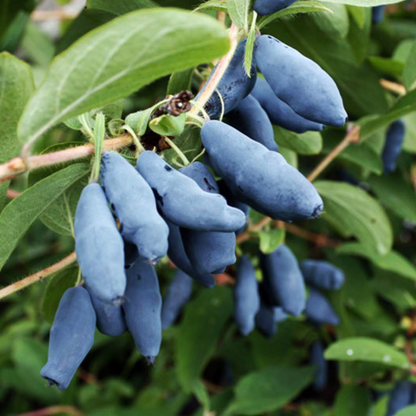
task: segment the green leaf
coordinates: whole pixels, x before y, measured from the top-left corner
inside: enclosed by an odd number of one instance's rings
[[[314,14],[312,18],[315,20],[318,27],[325,32],[330,36],[334,36],[342,38],[346,37],[349,31],[349,17],[348,13],[347,8],[344,4],[339,4],[322,1],[322,6],[326,7],[333,12],[331,13],[326,13]]]
[[[74,286],[77,281],[79,268],[75,267],[69,267],[57,273],[49,280],[42,302],[41,308],[44,319],[50,323],[54,322],[53,321],[61,299],[66,290]]]
[[[0,216],[0,234],[1,238],[0,251],[0,268],[2,268],[17,245],[20,239],[37,218],[42,215],[53,202],[58,198],[71,186],[86,174],[89,169],[89,165],[78,163],[61,170],[35,184],[35,185],[25,191],[7,205]]]
[[[360,122],[361,126],[360,138],[364,140],[370,136],[377,131],[384,128],[388,126],[393,122],[406,115],[415,111],[416,111],[416,91],[414,90],[398,99],[391,109],[386,113],[382,115],[375,118],[364,120]]]
[[[358,243],[348,243],[340,246],[336,251],[340,254],[347,254],[354,255],[366,258],[373,262],[378,267],[382,269],[392,271],[404,277],[414,280],[416,280],[416,269],[414,265],[401,254],[395,251],[391,251],[384,255],[380,255],[371,251],[366,245]]]
[[[265,254],[269,254],[276,250],[278,246],[282,243],[285,237],[285,230],[280,228],[275,228],[265,231],[259,231],[260,247],[260,251]]]
[[[196,8],[196,11],[212,10],[215,11],[228,12],[228,9],[225,3],[221,0],[210,0],[203,3]]]
[[[18,14],[22,11],[28,12],[30,13],[33,9],[35,5],[35,1],[31,0],[13,0],[11,1],[2,1],[0,4],[0,40],[6,32],[9,26],[13,21]]]
[[[231,292],[228,288],[222,287],[215,287],[215,288],[201,292],[199,296],[192,301],[186,306],[183,320],[178,329],[176,343],[176,368],[179,380],[184,390],[189,392],[193,390],[193,386],[200,375],[211,356],[215,352],[216,344],[220,340],[220,335],[225,324],[232,312],[232,305]]]
[[[257,31],[256,22],[256,18],[253,18],[253,19],[247,38],[245,53],[244,62],[245,71],[247,75],[247,76],[251,78],[252,66],[253,54]]]
[[[44,67],[48,65],[52,59],[55,53],[55,48],[52,39],[37,26],[33,23],[29,23],[27,26],[20,45],[22,49],[25,53],[34,63]]]
[[[272,411],[277,409],[293,399],[312,381],[314,370],[312,367],[295,368],[289,367],[270,367],[258,372],[251,373],[240,380],[235,387],[236,398],[226,410],[224,415],[257,415]]]
[[[350,385],[343,385],[337,394],[335,403],[334,408],[334,416],[368,416],[371,404],[370,396],[368,391],[365,387]]]
[[[150,129],[156,133],[163,136],[177,136],[183,133],[185,127],[186,117],[186,113],[182,113],[182,114],[178,116],[174,116],[166,114],[159,117],[153,119],[149,124]]]
[[[390,222],[383,209],[378,202],[361,189],[350,184],[328,181],[319,181],[314,184],[324,201],[324,213],[321,217],[327,221],[345,237],[353,236],[357,237],[360,242],[381,255],[388,253],[392,246],[393,237]]]
[[[319,154],[322,149],[322,137],[319,132],[311,131],[306,132],[302,134],[298,134],[282,128],[277,126],[273,126],[274,133],[275,139],[278,144],[299,154],[306,155],[310,155]]]
[[[416,113],[414,112],[403,117],[406,126],[404,143],[403,144],[403,149],[407,152],[414,154],[416,154]]]
[[[416,195],[410,184],[407,184],[403,177],[398,174],[389,174],[391,175],[377,176],[372,176],[368,179],[372,190],[383,204],[401,218],[414,222],[416,222]]]
[[[87,0],[86,7],[89,9],[96,9],[112,13],[117,16],[119,16],[141,9],[149,8],[158,7],[157,3],[150,0],[118,0],[115,3],[114,0]]]
[[[232,21],[238,28],[243,29],[246,33],[248,30],[248,19],[250,4],[250,0],[226,0],[228,12]]]
[[[190,90],[191,88],[192,80],[195,67],[191,67],[191,68],[181,71],[173,73],[170,78],[167,90],[167,95],[173,95],[181,92],[182,91]]]
[[[258,22],[259,31],[265,26],[276,20],[284,17],[293,15],[297,14],[310,13],[316,13],[327,12],[332,13],[332,10],[326,7],[320,3],[316,1],[309,1],[299,1],[286,8],[279,11],[270,15],[261,17]]]
[[[416,413],[416,405],[410,405],[412,406],[408,406],[405,408],[396,413],[394,416],[414,416]]]
[[[407,90],[413,90],[416,86],[416,42],[414,42],[405,65],[403,73],[403,83]]]
[[[376,70],[384,74],[390,75],[396,77],[401,77],[405,66],[403,62],[392,59],[372,56],[368,58],[369,61]]]
[[[351,19],[350,24],[349,31],[347,39],[350,46],[355,59],[358,64],[361,65],[367,56],[367,51],[369,46],[370,40],[370,35],[372,24],[371,9],[352,6],[347,6],[351,14],[357,18]],[[360,17],[356,11],[357,9],[360,10]]]
[[[132,13],[117,18],[89,33],[63,53],[54,59],[48,71],[48,75],[27,106],[19,125],[19,137],[32,143],[46,132],[50,128],[61,121],[105,105],[125,96],[156,79],[176,71],[185,69],[203,62],[210,61],[226,53],[229,47],[228,36],[223,26],[213,18],[200,14],[192,14],[179,10],[151,9]]]
[[[285,159],[288,163],[297,169],[298,169],[298,157],[297,153],[292,150],[288,149],[284,147],[280,146],[279,148],[279,152]]]
[[[366,9],[361,7],[355,6],[347,5],[347,9],[350,14],[359,28],[363,28],[366,20],[366,15],[365,11]]]
[[[405,354],[399,351],[393,347],[385,343],[375,339],[361,337],[357,338],[349,338],[338,341],[331,345],[325,352],[325,357],[327,360],[350,361],[361,361],[382,363],[388,366],[395,367],[402,369],[409,369],[410,365]]]

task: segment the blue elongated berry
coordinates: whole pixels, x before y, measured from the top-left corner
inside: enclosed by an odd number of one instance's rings
[[[252,140],[235,129],[219,121],[208,121],[201,129],[202,140],[215,170],[225,181],[228,187],[236,198],[252,207],[258,211],[273,218],[290,222],[294,220],[307,219],[318,217],[323,207],[323,202],[313,185],[297,170],[287,163],[285,159],[279,153],[270,151],[262,145]]]
[[[126,286],[126,279],[124,267],[124,253],[123,240],[119,233],[114,219],[109,208],[105,195],[100,185],[92,183],[84,188],[77,206],[74,228],[75,234],[75,245],[78,262],[87,287],[97,298],[106,302],[117,302],[123,297]]]
[[[124,239],[136,245],[140,256],[149,259],[157,259],[166,255],[168,247],[168,227],[158,212],[152,190],[137,170],[120,155],[113,152],[107,152],[102,156],[101,167],[101,181],[107,197],[120,222],[120,231]]]
[[[122,306],[124,310],[127,326],[133,338],[137,348],[149,363],[153,363],[156,356],[158,355],[161,343],[162,335],[161,314],[162,302],[157,275],[152,265],[144,259],[140,258],[134,264],[127,272],[127,282],[126,299]]]
[[[327,299],[322,293],[315,289],[311,288],[310,290],[308,299],[307,299],[305,312],[308,319],[316,324],[327,324],[335,326],[339,325],[340,321],[338,316]]]
[[[297,0],[256,0],[253,7],[254,9],[260,16],[274,13],[287,7],[294,3]]]
[[[101,333],[109,336],[116,337],[122,335],[127,329],[123,311],[121,305],[113,305],[102,301],[90,293],[92,304],[94,308],[96,314],[97,320],[97,327]]]
[[[257,73],[254,58],[252,64],[251,77],[248,77],[244,68],[244,60],[246,45],[246,39],[243,39],[239,44],[230,64],[218,85],[217,90],[222,96],[223,105],[217,91],[212,95],[205,106],[205,109],[211,118],[219,118],[223,109],[225,114],[235,109],[244,98],[250,93],[254,86],[256,81]],[[209,79],[215,74],[216,69],[215,67]],[[199,94],[202,94],[206,87],[204,87]]]
[[[322,124],[340,127],[344,125],[347,120],[347,114],[343,106],[342,98],[334,81],[320,66],[297,51],[269,35],[264,35],[257,39],[254,53],[258,67],[276,95],[280,99],[290,106],[296,113],[305,118]]]
[[[319,339],[313,343],[311,347],[310,358],[310,364],[316,367],[314,380],[313,385],[314,390],[318,392],[322,392],[327,385],[328,377],[328,364],[324,357],[324,347],[321,341]]]
[[[299,115],[287,104],[276,96],[267,82],[262,79],[258,79],[254,88],[251,94],[255,97],[266,112],[272,123],[286,129],[300,134],[309,131],[320,131],[324,128],[323,124],[308,120],[305,118]]]
[[[41,371],[41,376],[47,380],[50,385],[57,385],[60,390],[65,390],[69,385],[76,371],[93,345],[96,322],[96,316],[89,293],[85,288],[78,286],[67,290],[62,297],[57,310],[50,334],[49,343],[48,361]]]
[[[255,327],[255,318],[260,308],[260,297],[258,291],[258,286],[255,273],[255,270],[250,260],[246,256],[242,256],[237,269],[236,284],[234,287],[234,316],[240,331],[243,335],[248,335]]]
[[[186,254],[182,239],[180,228],[172,223],[168,221],[167,222],[170,231],[169,236],[169,245],[168,256],[177,267],[191,277],[206,287],[211,288],[216,285],[216,281],[214,277],[210,274],[206,273],[201,275],[194,270]]]
[[[399,119],[391,124],[387,132],[386,138],[383,150],[382,157],[384,168],[384,173],[387,174],[393,172],[396,168],[396,163],[399,156],[401,152],[404,140],[405,130],[405,125],[403,121]]]
[[[264,304],[265,303],[261,302],[260,308],[255,318],[256,328],[265,336],[270,338],[274,336],[276,332],[277,328],[276,321],[275,323],[273,308]]]
[[[281,244],[275,251],[267,255],[261,253],[260,260],[261,267],[263,274],[263,278],[267,283],[267,285],[270,289],[270,294],[276,301],[275,305],[280,306],[287,313],[295,316],[299,316],[305,308],[306,297],[304,281],[296,258],[291,251],[286,245]]]
[[[305,260],[300,263],[301,270],[306,283],[310,284],[316,288],[320,289],[329,290],[337,290],[341,288],[345,280],[345,276],[343,271],[329,263],[324,261],[312,260]]]
[[[383,20],[385,7],[386,7],[385,5],[382,5],[378,6],[372,7],[372,22],[373,24],[377,24],[381,22]]]
[[[221,195],[226,199],[228,205],[238,209],[244,213],[246,218],[246,224],[239,230],[235,232],[237,236],[241,234],[246,228],[250,210],[250,206],[240,201],[235,197],[227,186],[224,180],[219,180],[217,183],[220,190]]]
[[[198,231],[185,228],[181,228],[182,239],[186,253],[191,263],[194,270],[199,274],[212,273],[220,271],[224,271],[227,266],[236,263],[235,253],[236,237],[234,232],[216,232]],[[180,172],[192,179],[206,192],[218,194],[219,190],[217,183],[206,166],[199,162],[195,162],[184,168],[180,169]]]
[[[175,170],[154,152],[146,151],[139,156],[136,167],[154,191],[158,205],[165,218],[179,226],[200,231],[220,231],[227,232],[239,230],[245,223],[245,216],[241,211],[228,206],[225,199],[221,195],[204,192],[197,183],[183,174]]]
[[[190,298],[192,293],[192,279],[186,274],[182,270],[178,269],[175,274],[167,290],[163,303],[161,315],[162,323],[162,329],[165,329],[169,327],[176,321],[184,306]]]
[[[288,313],[284,312],[283,308],[279,307],[275,307],[273,308],[274,320],[276,323],[285,321],[288,317]]]
[[[260,104],[253,95],[248,95],[236,108],[236,109],[227,115],[227,123],[252,139],[262,144],[271,151],[278,151],[278,146],[274,139],[274,134],[273,127],[267,114]]]
[[[411,404],[412,398],[413,384],[408,381],[399,381],[396,385],[392,392],[391,392],[386,416],[394,416],[400,410],[406,407]]]

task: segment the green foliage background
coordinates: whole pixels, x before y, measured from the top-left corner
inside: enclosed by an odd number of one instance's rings
[[[342,290],[328,295],[342,322],[338,328],[315,328],[303,318],[281,322],[273,339],[264,339],[257,331],[246,338],[240,336],[232,319],[232,287],[223,285],[210,290],[195,286],[192,300],[186,307],[179,323],[164,332],[162,348],[155,367],[147,367],[128,334],[114,340],[97,332],[94,346],[67,392],[47,388],[39,372],[46,361],[48,332],[62,293],[76,282],[79,270],[74,266],[0,302],[0,414],[13,415],[56,406],[70,406],[57,414],[168,416],[184,415],[355,416],[384,416],[388,397],[379,393],[388,392],[397,380],[409,377],[410,364],[405,352],[406,341],[416,352],[416,343],[406,335],[416,312],[416,162],[416,7],[405,3],[391,5],[381,25],[371,25],[371,6],[381,3],[377,0],[334,1],[330,2],[300,1],[271,19],[263,18],[258,21],[263,33],[272,34],[315,61],[334,78],[341,91],[351,121],[361,126],[361,142],[347,147],[315,183],[325,202],[325,211],[320,220],[295,224],[311,236],[320,235],[324,239],[306,239],[297,233],[267,227],[253,234],[240,248],[253,256],[259,248],[267,254],[284,240],[300,260],[307,258],[326,259],[344,270],[348,279]],[[190,69],[226,54],[228,47],[227,33],[213,17],[216,11],[228,8],[231,19],[242,29],[250,27],[249,0],[208,1],[202,10],[206,16],[162,7],[192,9],[199,5],[194,0],[89,0],[78,17],[62,25],[60,38],[52,40],[28,17],[37,4],[35,0],[22,0],[0,4],[0,140],[0,163],[18,155],[22,145],[33,142],[33,154],[47,153],[87,143],[73,117],[97,108],[106,115],[107,126],[133,112],[146,110],[164,98],[167,91],[174,94],[190,86],[196,93],[201,82]],[[1,285],[5,286],[58,261],[73,251],[72,223],[78,197],[89,176],[92,160],[84,159],[32,172],[0,186],[0,249]],[[346,129],[331,129],[299,135],[275,127],[275,136],[284,157],[306,175],[345,137]],[[397,118],[404,118],[407,128],[404,147],[396,173],[383,177],[381,155],[386,127]],[[311,390],[314,370],[309,364],[309,347],[317,338],[325,342],[330,367],[328,388],[320,395]],[[202,150],[196,129],[183,132],[175,142],[191,160]],[[157,267],[162,289],[166,288],[173,271],[165,260]],[[381,78],[405,85],[405,92],[401,96],[381,87]],[[136,129],[149,118],[144,111],[127,122]],[[11,202],[5,198],[8,186],[25,192]],[[170,149],[164,155],[173,163],[177,162],[176,154]],[[415,407],[403,411],[400,416],[415,415]],[[249,220],[254,224],[262,219],[255,212]],[[346,177],[360,186],[345,182]]]

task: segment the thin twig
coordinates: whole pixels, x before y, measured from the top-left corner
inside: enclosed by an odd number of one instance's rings
[[[226,55],[222,57],[217,66],[209,82],[199,97],[197,101],[200,107],[204,107],[210,98],[217,88],[219,83],[226,71],[232,59],[237,48],[238,42],[238,27],[233,24],[232,25],[229,31],[230,49]],[[197,113],[200,111],[198,106],[194,106],[191,110],[191,113]]]
[[[325,234],[320,234],[314,233],[292,224],[285,223],[284,226],[287,232],[309,241],[313,242],[315,244],[320,247],[329,247],[336,248],[341,244],[338,242],[333,240]]]
[[[62,260],[47,268],[23,279],[16,282],[0,290],[0,300],[29,286],[46,278],[67,267],[76,261],[76,254],[77,253],[73,252]]]
[[[401,84],[386,80],[387,79],[381,79],[380,82],[381,86],[385,89],[389,91],[393,92],[399,95],[405,95],[406,93],[407,92],[405,87]]]
[[[76,18],[78,15],[78,13],[71,12],[64,10],[60,9],[62,10],[46,11],[38,10],[34,11],[31,15],[31,20],[35,21],[56,20],[67,20]]]
[[[30,170],[38,169],[43,167],[50,166],[73,160],[84,158],[94,154],[94,144],[86,144],[84,145],[65,149],[61,151],[39,155],[35,155],[28,158],[28,167],[22,158],[18,157],[0,165],[0,183],[13,178],[18,175]],[[116,138],[105,140],[103,146],[104,150],[117,150],[128,146],[132,144],[133,140],[131,136],[127,134]]]
[[[32,412],[24,413],[17,415],[18,416],[44,416],[60,414],[64,414],[76,416],[83,416],[83,414],[80,410],[73,406],[65,405],[57,405],[59,406],[54,406],[37,410]]]
[[[312,182],[325,170],[334,159],[352,143],[358,143],[360,139],[359,136],[360,130],[360,126],[355,126],[350,129],[344,139],[332,150],[312,172],[307,178]]]
[[[20,192],[15,190],[9,189],[8,189],[6,194],[7,198],[12,199],[16,198],[22,193]]]

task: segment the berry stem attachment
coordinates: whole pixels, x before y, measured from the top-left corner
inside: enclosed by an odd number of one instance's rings
[[[237,48],[238,42],[238,34],[239,30],[236,25],[232,24],[229,31],[230,49],[228,53],[221,59],[212,76],[210,80],[207,84],[204,90],[197,101],[199,105],[192,108],[190,112],[195,113],[199,112],[199,106],[203,107],[204,107],[210,98],[217,88],[231,61]]]
[[[123,126],[124,131],[125,130],[132,136],[134,144],[135,144],[137,153],[136,156],[145,151],[145,149],[142,144],[139,138],[134,131],[130,126],[126,124],[126,125]]]
[[[75,262],[77,258],[75,251],[65,258],[49,267],[34,274],[18,281],[0,290],[0,300],[5,298],[21,290],[50,276],[67,267]]]
[[[360,126],[353,126],[348,132],[344,139],[325,157],[311,173],[308,177],[308,180],[312,182],[328,167],[330,163],[352,143],[358,143],[360,139],[359,134],[360,136]]]

